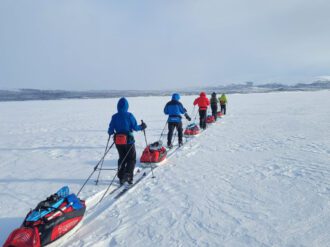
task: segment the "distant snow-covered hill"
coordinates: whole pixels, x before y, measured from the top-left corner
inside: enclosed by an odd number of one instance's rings
[[[177,91],[185,95],[192,95],[197,94],[201,91],[206,91],[208,94],[214,91],[218,93],[260,93],[282,91],[313,91],[317,90],[330,89],[330,80],[321,80],[308,84],[303,84],[301,83],[293,85],[288,85],[275,83],[258,85],[253,85],[252,81],[244,84],[232,84],[224,86],[202,87],[184,89],[164,90],[102,90],[80,91],[52,90],[29,89],[7,90],[0,90],[0,101],[16,101],[39,100],[75,99],[90,98],[112,98],[125,96],[126,97],[149,96],[159,96],[170,95],[173,91]]]

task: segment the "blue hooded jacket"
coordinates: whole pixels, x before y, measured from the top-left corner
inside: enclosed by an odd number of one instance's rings
[[[181,103],[180,101],[179,103],[180,97],[181,96],[177,93],[174,93],[172,96],[172,100],[167,103],[164,109],[164,113],[167,115],[169,115],[168,120],[169,123],[177,123],[181,122],[181,115],[186,113],[187,112],[186,110]]]
[[[132,113],[128,112],[128,109],[129,105],[127,100],[123,96],[118,102],[117,107],[118,113],[114,114],[109,124],[108,132],[109,136],[115,133],[124,133],[132,137],[133,138],[127,138],[132,140],[127,143],[130,144],[134,143],[133,131],[137,131],[142,130],[141,126],[137,124],[137,122],[135,118]]]

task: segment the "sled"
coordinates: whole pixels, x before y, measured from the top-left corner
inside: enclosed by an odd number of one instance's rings
[[[206,119],[206,123],[214,123],[215,121],[215,119],[213,115],[208,115]]]
[[[161,141],[157,141],[147,146],[144,150],[140,159],[140,162],[143,163],[158,163],[162,161],[166,158],[167,153],[166,149],[163,145]]]
[[[217,112],[217,117],[222,117],[224,114],[220,111]]]
[[[3,246],[6,247],[39,247],[44,246],[56,240],[67,233],[75,227],[82,219],[86,209],[85,201],[81,200],[74,194],[69,194],[69,189],[66,185],[57,192],[38,204],[36,208],[28,213],[20,228],[14,230],[9,236]]]
[[[195,123],[192,123],[188,125],[185,130],[184,133],[185,136],[191,136],[198,135],[200,133],[200,129],[199,128]]]

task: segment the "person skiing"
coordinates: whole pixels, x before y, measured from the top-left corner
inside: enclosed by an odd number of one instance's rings
[[[143,130],[147,128],[147,126],[143,121],[141,125],[138,125],[136,120],[133,114],[128,111],[129,106],[128,102],[126,98],[123,97],[118,100],[117,107],[118,112],[112,116],[109,126],[108,130],[109,138],[114,134],[114,141],[119,155],[117,176],[118,176],[121,185],[123,185],[126,181],[129,185],[133,183],[133,175],[136,162],[136,157],[135,142],[133,134],[133,131],[138,131]]]
[[[182,116],[180,115],[184,114],[185,118],[189,121],[191,121],[191,117],[187,114],[187,110],[185,109],[180,101],[180,96],[178,93],[174,93],[171,100],[165,105],[164,112],[167,115],[169,115],[167,122],[168,122],[168,127],[167,144],[168,148],[172,148],[173,147],[172,140],[173,133],[175,128],[176,128],[178,132],[178,136],[179,146],[182,146],[183,142],[182,137],[183,139],[183,133],[182,122],[181,120]]]
[[[211,96],[210,102],[212,111],[212,115],[214,116],[215,121],[217,120],[217,116],[218,104],[218,100],[216,96],[216,94],[214,91]]]
[[[196,98],[193,104],[194,106],[197,105],[199,106],[200,125],[200,128],[205,129],[206,129],[206,119],[207,109],[210,104],[209,100],[206,96],[206,94],[205,92],[201,92],[200,95],[200,97]]]
[[[225,94],[223,93],[219,99],[220,104],[221,108],[221,112],[225,115],[226,115],[226,109],[227,99]]]

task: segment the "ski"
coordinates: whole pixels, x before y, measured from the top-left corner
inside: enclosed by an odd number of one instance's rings
[[[168,150],[167,158],[166,156],[167,159],[171,157],[178,151],[184,147],[186,143],[187,143],[191,140],[186,140],[186,142],[185,140],[181,146],[179,146],[178,144],[174,145],[171,149]]]
[[[120,191],[114,198],[114,200],[116,200],[120,198],[122,196],[128,191],[136,185],[144,178],[145,178],[147,174],[148,173],[144,172],[143,173],[134,183],[130,185],[125,185],[123,189],[123,190]]]
[[[99,201],[99,203],[106,197],[107,197],[114,194],[122,188],[124,187],[124,185],[119,183],[120,182],[117,182],[113,181],[112,184],[116,187],[108,193],[107,192],[107,191],[104,193],[102,197]],[[137,174],[141,173],[141,169],[137,168],[136,172],[134,172],[134,176],[138,175]],[[146,168],[142,168],[143,171]]]

